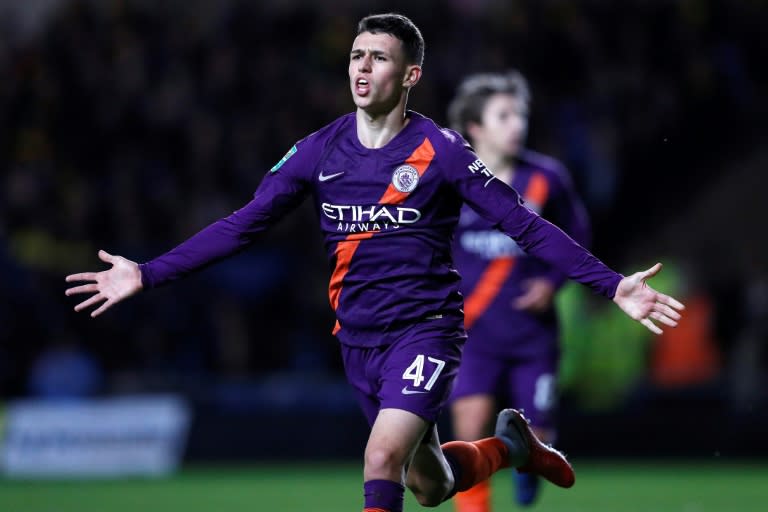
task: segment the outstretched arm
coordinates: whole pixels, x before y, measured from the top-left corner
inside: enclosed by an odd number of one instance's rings
[[[90,316],[96,317],[115,304],[145,288],[149,289],[163,285],[206,267],[247,247],[257,234],[264,231],[303,201],[309,192],[310,178],[323,147],[322,141],[318,142],[317,132],[296,144],[281,161],[265,175],[250,202],[228,216],[213,223],[168,252],[141,265],[119,256],[113,256],[103,251],[98,252],[100,259],[113,265],[111,269],[100,272],[87,272],[66,276],[66,282],[86,281],[88,283],[66,289],[66,295],[89,293],[94,294],[74,308],[78,311],[103,302]],[[324,136],[330,133],[327,129]]]
[[[462,153],[458,152],[451,166],[446,166],[448,176],[463,199],[479,214],[515,240],[527,253],[544,261],[574,280],[588,286],[597,293],[611,299],[628,315],[656,334],[660,334],[662,330],[655,322],[674,327],[681,316],[679,312],[684,309],[683,304],[673,298],[657,292],[645,282],[661,270],[661,263],[648,270],[625,277],[610,268],[557,227],[522,205],[516,191],[494,178],[481,161],[466,147]],[[472,162],[465,167],[467,160]]]
[[[635,273],[622,279],[617,288],[613,300],[626,314],[646,327],[655,334],[661,334],[663,330],[651,320],[673,327],[676,326],[681,317],[679,311],[684,310],[684,305],[672,297],[658,292],[649,286],[646,281],[657,274],[662,268],[662,263],[657,263],[646,271]]]
[[[100,249],[98,255],[101,260],[112,265],[110,269],[99,272],[87,272],[68,275],[65,280],[69,283],[84,281],[88,283],[68,288],[65,292],[66,296],[87,293],[93,293],[90,297],[75,306],[75,311],[80,311],[93,305],[101,303],[99,307],[91,312],[91,317],[96,317],[114,305],[142,290],[142,279],[138,264],[120,256],[112,255]]]

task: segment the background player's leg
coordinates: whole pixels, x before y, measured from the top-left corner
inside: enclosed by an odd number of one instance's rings
[[[451,405],[452,422],[455,438],[464,441],[473,441],[492,435],[493,425],[495,420],[496,404],[493,396],[485,393],[459,397]],[[454,501],[457,512],[488,512],[490,508],[490,480],[484,480],[468,490],[456,494]]]
[[[459,440],[472,441],[492,435],[495,422],[496,412],[496,405],[494,397],[490,395],[480,394],[464,396],[455,400],[451,405],[452,423],[455,437]]]
[[[554,416],[557,402],[556,391],[556,384],[557,358],[553,355],[543,355],[538,357],[522,361],[512,369],[509,375],[509,392],[512,399],[512,405],[525,410],[526,416],[531,420],[531,427],[536,436],[543,442],[551,445],[555,442],[556,432],[554,426]],[[523,506],[529,506],[536,501],[540,488],[540,478],[534,474],[513,472],[512,478],[515,489],[514,493],[517,503]]]

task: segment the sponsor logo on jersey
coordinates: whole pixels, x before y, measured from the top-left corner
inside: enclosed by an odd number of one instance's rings
[[[410,389],[407,386],[402,389],[401,393],[404,395],[422,394],[427,393],[427,391]]]
[[[418,209],[406,207],[390,205],[374,205],[370,206],[352,205],[335,205],[328,203],[322,203],[321,207],[326,217],[332,220],[359,222],[369,221],[386,220],[393,223],[404,224],[411,224],[417,222],[421,217],[421,213]]]
[[[515,256],[517,257],[525,255],[524,251],[520,248],[516,242],[508,236],[496,230],[485,230],[481,231],[466,231],[459,237],[459,242],[464,250],[485,259],[492,259],[503,257]]]
[[[321,171],[318,176],[318,180],[321,182],[325,182],[331,180],[344,174],[345,172],[346,171],[342,171],[330,174],[323,174],[323,171]]]
[[[392,176],[392,183],[396,190],[403,193],[410,193],[415,189],[419,181],[419,173],[413,166],[405,164],[396,168]]]
[[[293,155],[297,152],[297,148],[295,144],[290,149],[270,170],[271,174],[275,172],[282,167],[285,162]]]
[[[399,228],[403,225],[413,224],[420,220],[422,214],[418,209],[392,205],[373,205],[369,206],[353,205],[336,205],[328,203],[321,203],[321,209],[325,217],[332,221],[338,222],[337,231],[353,233],[357,232],[386,231]]]

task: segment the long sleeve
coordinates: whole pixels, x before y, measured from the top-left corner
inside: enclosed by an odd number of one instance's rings
[[[518,242],[522,249],[530,254],[548,263],[572,279],[590,287],[595,292],[608,298],[612,298],[622,277],[580,245],[560,229],[518,203],[499,223],[499,228]]]
[[[560,229],[523,205],[517,192],[494,177],[468,146],[459,147],[455,144],[449,147],[454,150],[447,154],[448,158],[442,163],[443,171],[464,201],[479,214],[517,242],[527,253],[548,263],[572,279],[590,287],[595,292],[608,298],[612,298],[622,276],[611,269]]]
[[[584,248],[589,248],[591,244],[591,229],[589,217],[585,207],[578,196],[568,173],[564,168],[557,168],[552,176],[554,192],[551,202],[551,206],[547,205],[544,212],[545,217],[558,226],[575,241]],[[567,279],[567,274],[552,266],[545,275],[558,289]]]
[[[148,288],[157,287],[183,277],[231,255],[250,245],[256,235],[264,231],[301,203],[308,194],[311,174],[321,147],[310,137],[296,144],[265,176],[256,191],[252,200],[232,214],[213,223],[168,252],[140,266],[143,287]]]

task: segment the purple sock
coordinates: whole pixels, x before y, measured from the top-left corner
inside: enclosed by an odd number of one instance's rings
[[[378,508],[393,512],[402,512],[403,508],[404,494],[404,486],[397,482],[385,480],[372,480],[364,483],[364,493],[365,499],[364,504],[364,508]]]

